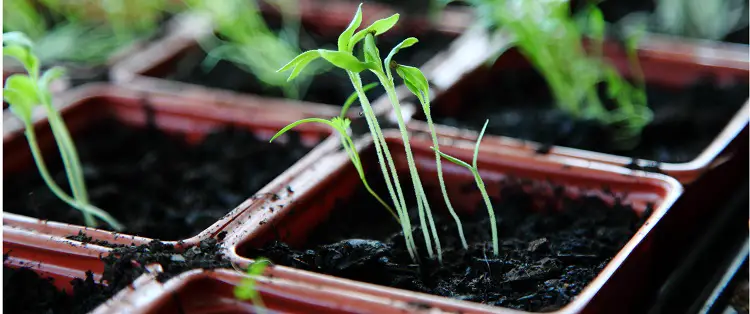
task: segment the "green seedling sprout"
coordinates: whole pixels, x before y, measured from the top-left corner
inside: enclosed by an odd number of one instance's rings
[[[431,117],[430,107],[429,86],[427,79],[421,71],[417,68],[398,64],[394,61],[391,61],[391,55],[386,60],[386,64],[390,64],[390,67],[395,68],[398,75],[403,79],[406,86],[419,100],[427,121],[435,150],[436,166],[440,186],[444,201],[451,215],[455,220],[461,241],[464,248],[468,250],[468,244],[465,238],[461,221],[459,217],[453,208],[449,198],[444,180],[442,169],[442,161],[439,154],[439,145],[434,124]]]
[[[360,31],[356,31],[362,20],[361,4],[352,21],[339,37],[337,42],[338,50],[328,50],[324,49],[312,50],[302,53],[278,71],[292,71],[289,77],[290,80],[298,76],[304,68],[314,60],[321,58],[346,71],[358,95],[364,115],[373,138],[380,166],[384,176],[386,184],[401,222],[408,250],[413,260],[417,261],[416,247],[412,233],[404,195],[401,189],[395,165],[377,119],[364,92],[360,72],[368,70],[375,74],[380,83],[384,87],[398,119],[399,128],[401,132],[412,181],[416,196],[420,220],[429,257],[434,258],[435,254],[432,247],[432,240],[434,240],[437,253],[437,259],[442,262],[442,253],[429,206],[415,164],[409,143],[408,134],[404,122],[389,65],[384,67],[375,43],[375,37],[391,29],[399,19],[398,14],[377,21]],[[410,46],[417,42],[416,38],[407,38],[389,53],[390,58],[400,49]],[[354,46],[364,40],[364,62],[353,55]],[[429,228],[425,218],[430,222]],[[432,239],[428,232],[432,231]]]
[[[90,204],[81,166],[76,149],[71,136],[59,112],[53,107],[49,85],[56,79],[65,74],[63,68],[54,67],[41,74],[40,69],[40,60],[33,54],[31,41],[23,33],[3,33],[3,55],[17,60],[26,68],[27,74],[14,74],[8,77],[5,83],[3,97],[9,105],[11,110],[24,124],[26,136],[36,165],[45,183],[56,196],[74,208],[82,212],[86,225],[94,227],[97,223],[94,217],[98,218],[107,223],[116,230],[121,231],[124,227],[106,212]],[[35,108],[40,105],[46,110],[48,121],[60,152],[69,184],[73,194],[72,198],[55,183],[47,169],[39,148],[32,120],[32,114]]]
[[[436,147],[431,147],[434,151],[444,158],[458,165],[466,168],[471,171],[482,196],[487,207],[490,221],[492,236],[494,256],[498,256],[499,252],[499,243],[498,234],[494,211],[483,181],[478,170],[477,161],[481,140],[484,134],[489,121],[487,120],[482,129],[477,139],[474,151],[472,163],[471,165],[455,157],[451,156],[439,151]]]
[[[209,71],[221,60],[226,60],[232,62],[240,68],[256,77],[264,86],[280,88],[286,98],[299,99],[303,97],[310,82],[310,75],[291,83],[287,82],[287,76],[276,71],[280,67],[300,53],[299,42],[300,22],[298,12],[294,12],[296,6],[294,2],[289,0],[276,0],[270,2],[277,4],[282,16],[283,26],[281,31],[275,32],[266,22],[255,0],[191,0],[190,4],[194,10],[207,13],[216,24],[215,33],[221,36],[221,40],[215,35],[199,42],[207,52],[207,56],[203,63],[204,70]]]
[[[507,32],[512,35],[514,43],[546,80],[559,108],[577,119],[592,119],[604,124],[616,126],[620,132],[617,141],[623,146],[629,146],[636,142],[642,130],[652,119],[652,113],[648,107],[643,85],[633,86],[602,58],[602,49],[605,26],[602,13],[594,6],[590,7],[585,18],[589,22],[585,27],[591,36],[593,53],[589,54],[583,46],[584,40],[583,27],[570,15],[569,0],[544,0],[534,1],[512,0],[472,0],[476,5],[498,30]],[[602,104],[597,88],[600,83],[606,83],[607,97],[614,101],[614,110],[609,110]]]
[[[340,136],[341,144],[358,173],[362,182],[369,193],[390,212],[393,217],[399,222],[399,217],[393,209],[372,190],[366,178],[359,154],[358,155],[357,149],[347,131],[351,122],[348,118],[335,117],[330,120],[327,120],[319,118],[307,118],[296,121],[286,126],[279,131],[271,138],[270,143],[278,137],[297,126],[306,123],[321,123],[329,126],[336,131],[337,131]]]
[[[270,264],[271,262],[264,258],[259,258],[247,268],[247,277],[243,279],[241,283],[234,290],[235,297],[240,300],[250,300],[258,313],[266,313],[266,307],[257,288],[257,277],[262,275]]]

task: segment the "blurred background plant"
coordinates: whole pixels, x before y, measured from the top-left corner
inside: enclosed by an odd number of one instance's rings
[[[634,12],[623,18],[617,23],[623,28],[628,28],[634,25],[644,24],[648,25],[649,30],[661,33],[692,38],[714,40],[720,40],[732,32],[748,26],[748,1],[744,0],[656,0],[656,8],[654,12]]]
[[[182,7],[180,1],[164,0],[7,0],[3,2],[4,12],[14,12],[4,15],[3,26],[5,32],[12,31],[24,32],[35,42],[35,49],[43,63],[61,62],[72,62],[90,64],[102,64],[115,52],[139,39],[154,35],[163,21]]]
[[[297,0],[269,0],[264,3],[274,6],[277,11],[281,13],[281,22],[279,27],[274,28],[266,21],[259,8],[259,4],[252,0],[188,0],[191,9],[209,15],[215,24],[214,36],[210,36],[201,40],[200,44],[206,52],[207,56],[203,63],[204,71],[208,72],[221,60],[229,61],[245,71],[252,74],[267,87],[281,89],[286,98],[299,99],[303,98],[314,74],[323,69],[323,64],[314,64],[315,70],[302,75],[295,81],[287,82],[287,76],[276,71],[303,51],[300,46],[300,36],[304,34],[301,25]]]

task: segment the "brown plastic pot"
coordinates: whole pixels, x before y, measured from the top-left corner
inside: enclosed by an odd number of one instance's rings
[[[260,137],[268,139],[280,129],[291,122],[312,116],[304,113],[262,104],[248,102],[238,105],[215,102],[210,104],[173,94],[161,93],[152,93],[103,84],[93,84],[72,91],[61,99],[59,106],[67,125],[74,137],[102,118],[111,117],[134,127],[143,127],[147,122],[147,116],[152,112],[155,125],[163,132],[185,134],[188,140],[197,141],[217,127],[231,125],[248,129]],[[118,244],[147,244],[151,239],[69,224],[44,220],[7,213],[3,217],[3,225],[30,229],[42,233],[63,237],[77,234],[82,231],[92,238]],[[255,194],[261,196],[281,186],[285,186],[299,169],[309,167],[339,144],[324,125],[306,124],[296,129],[304,144],[310,146],[317,145],[313,150],[277,178]],[[35,167],[23,131],[23,126],[20,122],[10,123],[7,119],[4,128],[4,173],[27,171]],[[182,247],[188,247],[208,238],[213,237],[221,231],[230,229],[247,215],[247,209],[258,200],[249,193],[248,199],[233,209],[227,207],[227,214],[201,233],[186,239],[165,239],[167,243]],[[46,120],[40,115],[35,117],[35,126],[40,147],[44,156],[54,156],[54,139]],[[327,108],[320,108],[313,116],[326,116]],[[280,101],[267,100],[271,103]]]
[[[694,82],[696,78],[705,75],[715,77],[719,83],[747,82],[750,74],[750,55],[746,48],[741,51],[732,46],[690,44],[683,41],[662,40],[655,36],[649,36],[638,50],[639,59],[647,82],[672,87],[681,87]],[[498,51],[506,40],[503,34],[490,35],[482,28],[475,26],[454,42],[453,46],[443,54],[436,56],[435,65],[429,68],[429,76],[435,87],[432,111],[450,115],[466,109],[461,100],[467,88],[485,81],[489,73],[511,68],[530,68],[528,62],[514,48],[506,52],[490,67],[486,67],[484,61],[492,57],[494,51]],[[707,171],[726,161],[733,153],[727,146],[747,132],[750,106],[747,101],[708,147],[692,161],[683,163],[659,163],[647,160],[638,160],[637,165],[646,168],[659,165],[660,170],[686,184],[691,182]],[[565,147],[554,146],[549,150],[550,154],[622,166],[630,165],[634,158]],[[484,140],[485,144],[496,146],[500,149],[511,148],[526,150],[529,155],[534,154],[542,145],[535,142],[488,134]],[[606,42],[604,49],[605,56],[623,75],[630,76],[630,68],[625,51],[615,42]],[[478,133],[446,126],[437,126],[441,134],[450,138],[461,139],[475,139]],[[411,130],[418,131],[428,131],[427,124],[414,118],[422,114],[420,109],[411,108],[406,119]]]
[[[226,101],[240,101],[253,98],[257,96],[166,79],[165,76],[179,66],[178,61],[188,54],[203,49],[197,44],[200,39],[213,34],[213,27],[210,20],[204,16],[193,15],[182,20],[180,31],[168,36],[117,64],[112,68],[110,76],[114,82],[138,87],[143,89],[178,92],[195,97],[204,97],[208,99],[220,99]],[[298,7],[305,27],[313,30],[322,35],[329,35],[334,38],[347,27],[358,6],[358,2],[301,0]],[[411,20],[403,18],[393,29],[408,29],[410,35],[418,36],[433,29],[451,37],[457,37],[471,21],[471,14],[465,11],[452,9],[445,11],[437,23],[432,24],[422,19]],[[368,25],[376,20],[397,13],[391,8],[380,4],[366,3],[363,6],[363,25]],[[381,101],[373,105],[377,114],[383,113],[391,107],[386,102]],[[261,5],[261,9],[268,17],[280,14],[268,5]],[[300,106],[295,110],[303,110],[307,102],[296,102]],[[339,109],[339,104],[326,104]]]
[[[217,269],[219,270],[195,270],[184,273],[163,284],[152,278],[141,284],[135,289],[124,290],[92,312],[96,314],[102,313],[141,313],[145,314],[170,313],[257,313],[251,300],[243,301],[236,299],[233,293],[234,288],[240,284],[247,276],[235,270]],[[275,267],[270,267],[264,276],[256,277],[257,289],[264,303],[266,312],[274,313],[391,313],[395,310],[406,313],[415,307],[402,303],[390,304],[388,299],[378,298],[355,292],[339,290],[286,280],[275,276]]]
[[[479,166],[490,194],[494,195],[501,187],[502,178],[512,177],[552,183],[565,187],[565,193],[571,195],[594,195],[613,202],[613,195],[617,195],[626,203],[642,214],[649,203],[654,205],[652,214],[632,238],[574,301],[555,313],[626,313],[636,308],[644,293],[655,283],[650,280],[654,262],[652,257],[659,249],[650,231],[668,211],[682,191],[681,185],[674,179],[664,175],[649,173],[632,173],[623,168],[555,155],[531,157],[519,150],[498,150],[495,146],[485,145],[480,153]],[[259,247],[271,240],[278,239],[294,246],[303,245],[310,232],[330,215],[335,203],[349,199],[360,183],[359,177],[343,152],[324,157],[320,163],[325,165],[305,175],[300,175],[294,183],[295,195],[262,205],[241,228],[233,230],[226,238],[230,258],[242,268],[252,261],[245,253],[248,249]],[[373,296],[444,311],[467,313],[518,313],[512,310],[364,283],[280,266],[275,266],[274,277],[342,290],[368,294]],[[457,211],[472,211],[482,199],[477,191],[467,195],[461,192],[461,186],[473,183],[473,176],[467,170],[445,162],[444,167],[448,191]],[[422,173],[424,182],[437,181],[434,154],[430,148],[431,140],[424,136],[413,136],[411,142],[417,166]],[[387,139],[401,177],[409,177],[399,132],[387,131]],[[441,150],[460,159],[471,160],[474,143],[457,139],[446,141],[441,146]],[[377,167],[370,138],[359,143],[363,148],[361,154],[366,169]],[[440,195],[435,185],[426,185],[428,195]],[[614,194],[609,194],[602,190],[607,186]]]

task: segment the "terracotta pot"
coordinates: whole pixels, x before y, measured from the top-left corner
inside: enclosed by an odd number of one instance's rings
[[[178,312],[191,313],[257,313],[251,301],[239,301],[233,294],[234,288],[240,284],[246,275],[234,270],[217,269],[212,271],[200,270],[189,271],[163,284],[152,278],[133,289],[123,290],[113,298],[91,313],[172,313]],[[349,291],[344,291],[290,281],[275,276],[275,267],[270,267],[264,276],[256,277],[256,289],[259,291],[267,312],[276,313],[389,313],[394,310],[406,311],[414,308],[404,304],[389,304],[389,300]]]
[[[68,127],[74,137],[102,118],[112,117],[132,127],[144,126],[147,122],[149,112],[153,113],[154,124],[161,130],[168,133],[186,134],[188,141],[197,141],[217,127],[232,125],[250,130],[262,138],[269,138],[284,126],[299,119],[314,116],[326,116],[326,108],[322,108],[314,115],[290,110],[286,108],[246,102],[239,106],[217,102],[208,105],[201,101],[165,93],[152,93],[101,84],[94,84],[72,91],[61,98],[59,106]],[[312,151],[254,195],[261,197],[276,190],[282,190],[300,169],[310,167],[320,158],[338,146],[338,139],[328,138],[331,132],[324,125],[309,124],[296,128],[304,145],[317,145]],[[77,234],[81,230],[93,238],[119,244],[143,244],[151,241],[151,239],[69,224],[42,220],[6,213],[3,218],[4,225],[35,230],[39,232],[63,237]],[[23,125],[17,120],[10,124],[7,119],[4,128],[4,147],[6,151],[3,168],[6,174],[33,169],[34,165],[23,133]],[[183,247],[194,245],[203,239],[210,238],[246,218],[248,210],[255,205],[256,199],[249,190],[247,200],[233,209],[227,208],[227,214],[201,233],[186,239],[166,239],[168,243]],[[54,138],[42,114],[34,117],[39,144],[44,156],[54,156]],[[312,106],[308,111],[315,111]]]
[[[537,181],[548,181],[564,186],[567,194],[574,196],[589,193],[613,202],[612,196],[602,191],[603,186],[609,187],[615,195],[622,195],[624,204],[631,204],[635,210],[642,213],[649,202],[654,204],[654,211],[645,223],[596,278],[569,304],[556,313],[598,312],[603,313],[627,312],[636,307],[639,299],[649,286],[654,252],[658,250],[650,231],[667,212],[682,191],[680,184],[675,180],[664,175],[647,173],[632,173],[619,167],[555,155],[540,156],[531,158],[521,150],[498,150],[495,146],[485,145],[480,153],[479,166],[490,194],[494,195],[501,187],[502,178],[509,176]],[[248,249],[259,247],[273,239],[279,239],[293,246],[304,244],[309,233],[330,215],[335,203],[348,199],[360,184],[359,177],[342,151],[320,160],[321,167],[297,178],[294,197],[266,203],[242,227],[231,232],[226,239],[230,256],[237,265],[244,267],[252,261],[246,255]],[[279,266],[275,266],[273,277],[308,283],[317,286],[361,293],[436,310],[467,313],[516,313],[516,311],[365,283]],[[457,211],[471,211],[481,199],[478,193],[461,192],[461,186],[474,181],[471,173],[464,169],[444,162],[444,170],[449,194]],[[437,181],[434,154],[430,149],[431,141],[423,136],[413,136],[411,142],[417,167],[421,170],[424,182]],[[400,135],[397,131],[387,131],[386,136],[401,177],[409,177]],[[441,150],[460,159],[471,160],[473,142],[458,140],[446,140],[441,146]],[[361,141],[364,168],[369,169],[376,167],[371,140]],[[429,196],[433,190],[437,187],[425,185]],[[620,302],[613,300],[628,300],[627,308]]]
[[[746,49],[739,51],[735,46],[701,45],[657,39],[654,35],[643,42],[638,52],[642,69],[648,82],[670,87],[681,87],[694,82],[697,77],[706,75],[716,78],[718,84],[747,81],[750,73],[749,55]],[[431,95],[434,99],[432,113],[441,112],[446,115],[457,114],[459,110],[466,110],[461,100],[468,88],[484,81],[489,73],[509,69],[529,68],[528,62],[514,49],[505,52],[491,68],[485,66],[485,61],[507,41],[503,34],[490,35],[482,28],[474,27],[454,42],[453,46],[443,54],[436,56],[435,65],[428,68],[428,77],[433,83],[435,90]],[[550,154],[622,166],[636,162],[639,167],[648,168],[657,165],[661,171],[676,178],[683,183],[690,183],[707,171],[726,161],[734,153],[726,147],[747,132],[750,106],[747,101],[721,132],[717,134],[713,142],[691,161],[683,163],[661,163],[566,147],[554,146],[549,150]],[[483,141],[488,145],[494,145],[500,149],[511,148],[526,150],[531,156],[543,145],[535,142],[488,134]],[[619,44],[607,42],[604,48],[605,55],[620,72],[627,76],[631,75],[626,54]],[[475,138],[478,133],[445,126],[437,126],[441,134],[450,138],[463,139]],[[423,132],[428,131],[426,123],[415,119],[422,112],[413,108],[407,111],[413,113],[407,118],[410,130]]]
[[[167,90],[188,94],[192,97],[206,97],[210,99],[221,99],[226,101],[250,99],[253,95],[166,79],[166,75],[174,71],[182,58],[189,54],[199,52],[202,48],[197,44],[200,39],[213,34],[212,22],[204,16],[194,15],[182,21],[180,31],[166,37],[143,50],[141,53],[135,54],[119,63],[112,68],[110,76],[114,82],[152,90]],[[303,0],[298,3],[301,19],[307,29],[313,30],[320,35],[335,38],[347,27],[359,3],[348,1],[331,1]],[[471,14],[461,10],[446,10],[441,19],[436,23],[432,24],[422,19],[401,19],[393,30],[407,30],[410,35],[418,36],[429,31],[436,31],[449,37],[457,37],[471,21]],[[376,3],[364,3],[363,8],[363,26],[376,20],[397,13],[392,8]],[[390,107],[389,102],[381,100],[373,103],[375,111],[379,114],[386,112]],[[270,6],[261,4],[261,10],[268,16],[278,16],[279,12]],[[305,110],[306,102],[299,102],[298,110]],[[340,108],[340,104],[328,104],[335,108]],[[247,74],[249,79],[252,74]]]

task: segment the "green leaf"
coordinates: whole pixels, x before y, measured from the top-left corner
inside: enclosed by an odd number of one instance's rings
[[[7,32],[3,34],[3,46],[20,46],[30,50],[33,46],[32,41],[24,33],[20,32]]]
[[[304,118],[306,119],[301,119],[294,122],[286,126],[276,133],[268,142],[272,142],[278,137],[297,126],[306,123],[310,123],[314,122],[321,123],[328,125],[340,132],[339,126],[335,124],[331,121],[319,118]]]
[[[343,118],[345,117],[348,111],[348,110],[351,106],[358,98],[358,93],[355,91],[349,96],[343,105],[340,117]],[[377,82],[373,82],[368,84],[363,87],[363,92],[366,92],[365,93],[371,89],[379,85],[379,83]]]
[[[380,54],[375,42],[375,37],[371,34],[367,34],[364,45],[364,52],[365,62],[372,63],[380,65],[381,63]]]
[[[38,83],[40,89],[44,90],[48,90],[52,82],[64,76],[66,72],[65,68],[56,66],[45,71],[40,79]]]
[[[3,55],[9,57],[16,59],[20,62],[29,74],[30,76],[34,77],[38,77],[39,71],[39,59],[31,53],[31,51],[28,47],[24,46],[16,45],[6,46],[3,49]]]
[[[372,64],[362,62],[348,52],[325,50],[319,50],[320,56],[328,61],[335,66],[353,72],[357,73],[367,69],[372,68]]]
[[[11,111],[24,121],[30,121],[33,108],[41,103],[37,93],[35,82],[28,76],[24,74],[13,74],[7,78],[3,92],[3,99],[9,104]]]
[[[397,74],[407,83],[407,87],[414,93],[419,97],[421,95],[418,93],[422,93],[422,97],[425,97],[425,99],[429,99],[429,84],[426,78],[422,72],[418,68],[409,66],[398,65],[396,69]],[[411,85],[413,87],[408,87]]]
[[[592,37],[597,40],[601,40],[604,38],[605,24],[604,18],[601,10],[596,7],[592,5],[589,9],[588,20],[588,26]]]
[[[489,119],[487,119],[481,131],[479,136],[478,136],[474,151],[473,159],[472,164],[474,169],[476,170],[477,168],[477,160],[481,141],[483,137],[489,122]],[[476,172],[475,175],[477,175]]]
[[[465,162],[457,158],[444,153],[438,150],[431,146],[431,149],[437,153],[444,158],[458,165],[466,168],[472,171],[473,173],[473,169],[472,166]]]
[[[243,300],[254,299],[260,295],[256,289],[257,283],[256,277],[263,273],[270,263],[267,259],[262,258],[257,260],[248,267],[247,274],[251,277],[247,278],[244,278],[242,282],[236,287],[234,292],[237,299]]]
[[[390,17],[378,20],[366,28],[354,34],[350,40],[348,46],[350,53],[354,46],[360,41],[365,38],[366,34],[372,33],[375,37],[391,29],[397,22],[399,18],[399,14],[395,14]]]
[[[362,20],[362,12],[361,10],[362,4],[360,3],[354,17],[347,28],[342,33],[338,38],[338,51],[347,51],[351,52],[354,47],[350,47],[350,41],[353,35],[356,30],[360,25]]]
[[[392,80],[393,78],[391,74],[390,68],[392,60],[396,53],[398,53],[401,49],[406,48],[412,46],[418,42],[418,39],[414,37],[409,37],[394,47],[389,53],[384,62],[386,68],[386,72],[389,79]]]
[[[311,50],[303,53],[299,55],[291,61],[278,70],[276,72],[282,72],[290,70],[288,69],[293,69],[287,81],[290,81],[297,77],[301,72],[308,64],[321,56],[320,52],[317,50]]]

